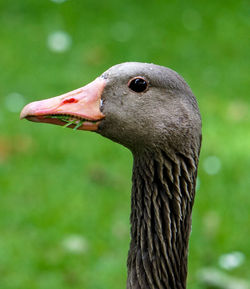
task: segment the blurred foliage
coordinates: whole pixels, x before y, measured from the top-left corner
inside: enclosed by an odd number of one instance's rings
[[[197,277],[198,270],[205,266],[218,267],[219,255],[234,251],[241,251],[246,257],[244,263],[230,272],[232,276],[250,281],[250,199],[249,190],[250,184],[249,73],[250,61],[249,52],[250,10],[249,1],[163,1],[123,1],[70,0],[60,3],[45,0],[7,1],[0,0],[0,127],[0,288],[13,289],[124,288],[126,279],[126,257],[129,241],[129,217],[132,156],[126,149],[93,133],[69,130],[54,126],[19,121],[19,111],[24,103],[60,94],[86,84],[112,65],[126,61],[152,62],[167,66],[179,72],[189,83],[198,99],[203,119],[203,142],[199,173],[199,186],[193,216],[193,229],[190,242],[189,275],[188,280],[190,288],[204,288]],[[59,53],[48,48],[48,36],[57,31],[64,31],[72,38],[69,50]],[[209,175],[205,164],[209,156],[216,156],[217,170]],[[65,247],[65,238],[80,237],[71,244],[76,250]],[[85,248],[77,246],[83,241]]]

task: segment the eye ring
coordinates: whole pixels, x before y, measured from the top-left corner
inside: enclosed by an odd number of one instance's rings
[[[128,86],[131,90],[135,92],[140,93],[144,92],[148,90],[148,86],[149,86],[148,82],[144,77],[140,76],[136,76],[129,80],[128,85]]]

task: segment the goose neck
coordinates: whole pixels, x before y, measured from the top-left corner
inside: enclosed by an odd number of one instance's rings
[[[197,158],[178,153],[169,155],[164,151],[153,152],[140,155],[134,155],[133,175],[132,179],[133,183],[131,198],[131,241],[127,264],[128,268],[128,272],[127,289],[186,289],[188,243],[191,226],[191,215],[195,192],[195,185],[197,170]]]

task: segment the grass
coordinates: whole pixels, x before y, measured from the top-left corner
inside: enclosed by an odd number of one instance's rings
[[[91,289],[114,288],[124,288],[126,279],[126,257],[129,241],[129,220],[132,156],[126,149],[94,133],[61,129],[57,126],[19,121],[19,110],[28,102],[61,94],[82,86],[92,80],[113,64],[125,61],[145,61],[165,65],[179,72],[189,83],[198,99],[203,119],[203,145],[201,153],[199,172],[200,183],[194,208],[192,233],[190,242],[189,275],[188,282],[189,288],[203,289],[207,288],[197,277],[199,269],[207,266],[218,268],[218,259],[222,254],[234,251],[242,251],[246,258],[242,265],[227,274],[250,282],[250,249],[249,242],[250,218],[249,173],[250,169],[249,94],[249,11],[247,1],[226,1],[203,3],[195,0],[187,2],[149,1],[128,1],[120,3],[110,0],[104,2],[71,0],[58,4],[48,1],[14,1],[0,1],[0,31],[1,35],[0,56],[1,66],[0,83],[0,236],[0,288],[8,289],[85,288]],[[47,45],[48,35],[57,30],[67,31],[72,39],[71,48],[63,53],[52,52]],[[70,236],[76,236],[87,244],[87,249],[73,252],[63,244]],[[208,174],[205,164],[209,156],[216,156],[222,168],[213,175]]]
[[[72,116],[62,115],[49,115],[45,117],[48,118],[52,118],[56,119],[61,120],[61,121],[67,123],[62,127],[65,128],[71,126],[69,125],[74,125],[73,130],[77,130],[84,122],[84,120],[80,119],[72,119]]]

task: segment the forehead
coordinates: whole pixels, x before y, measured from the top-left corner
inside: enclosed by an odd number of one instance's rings
[[[182,85],[186,82],[174,71],[168,68],[161,66],[149,63],[131,62],[126,62],[113,66],[102,74],[102,77],[110,81],[114,80],[115,81],[127,81],[133,77],[140,76],[144,77],[153,85],[161,87],[170,87],[168,86],[177,87]]]
[[[145,76],[154,75],[158,70],[158,74],[161,70],[166,69],[166,68],[152,64],[147,63],[133,62],[125,62],[127,63],[123,63],[113,66],[103,73],[103,77],[110,77],[121,76],[119,77],[126,76],[133,76],[140,75]]]

